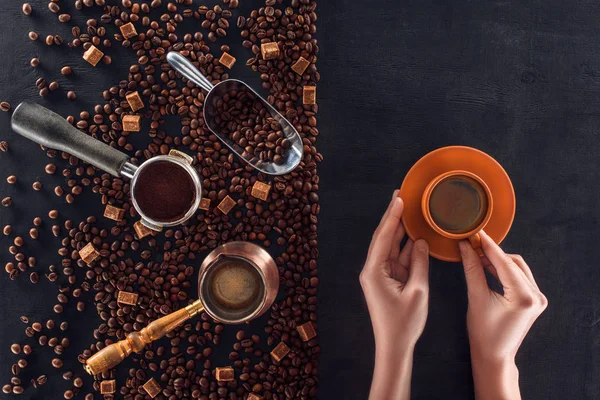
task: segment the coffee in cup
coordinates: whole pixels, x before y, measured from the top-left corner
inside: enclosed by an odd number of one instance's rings
[[[484,181],[478,176],[469,171],[449,171],[435,178],[427,185],[422,198],[422,211],[425,219],[432,229],[444,237],[457,240],[469,239],[474,248],[480,250],[481,244],[480,237],[478,233],[489,221],[493,207],[493,201],[490,190]]]

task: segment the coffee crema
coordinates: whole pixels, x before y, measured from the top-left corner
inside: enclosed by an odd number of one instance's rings
[[[207,272],[200,289],[205,307],[218,319],[223,321],[242,320],[260,309],[265,293],[265,286],[263,278],[255,266],[240,257],[224,257],[212,266]]]
[[[191,208],[197,196],[195,185],[190,173],[183,167],[173,162],[165,161],[157,161],[141,167],[140,173],[136,180],[133,194],[140,209],[147,217],[157,222],[168,223],[177,221],[183,218]]]
[[[437,226],[447,232],[455,234],[467,233],[477,228],[485,219],[488,209],[488,200],[485,190],[479,182],[472,178],[467,176],[452,176],[442,180],[436,185],[432,191],[429,201],[429,207],[432,218]]]
[[[230,310],[238,310],[246,308],[260,298],[261,278],[258,272],[254,267],[243,261],[234,259],[222,264],[215,270],[210,283],[211,293],[215,301],[221,306]]]

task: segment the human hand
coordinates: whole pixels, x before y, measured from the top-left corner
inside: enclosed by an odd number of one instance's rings
[[[408,399],[410,395],[410,382],[412,370],[412,358],[415,345],[425,326],[428,312],[428,276],[429,270],[428,245],[424,240],[408,241],[401,251],[400,245],[405,233],[401,220],[404,204],[395,191],[392,199],[372,239],[366,262],[360,275],[360,281],[367,303],[374,331],[376,346],[376,356],[375,369],[371,391],[370,399]]]
[[[396,191],[380,223],[373,236],[366,262],[360,275],[360,280],[367,303],[373,326],[377,347],[382,346],[389,350],[395,350],[400,347],[413,348],[424,329],[428,311],[428,276],[429,270],[428,245],[423,239],[413,243],[410,239],[401,251],[400,244],[406,232],[401,221],[403,203]]]
[[[481,232],[482,248],[486,257],[480,258],[467,241],[459,243],[466,278],[469,303],[467,315],[467,322],[470,344],[476,395],[478,399],[520,399],[518,383],[518,371],[515,364],[515,356],[524,338],[535,321],[547,306],[548,302],[536,283],[530,268],[520,255],[507,255],[487,234]],[[491,272],[503,286],[504,295],[491,290],[487,283],[484,268]]]

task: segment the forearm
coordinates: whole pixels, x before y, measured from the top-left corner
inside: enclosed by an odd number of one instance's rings
[[[475,389],[475,395],[477,400],[521,400],[519,385],[519,372],[513,359],[494,362],[486,361],[480,359],[476,357],[472,357],[472,366]]]
[[[413,347],[400,352],[387,351],[382,349],[376,351],[376,357],[372,385],[369,400],[409,400],[413,361]]]

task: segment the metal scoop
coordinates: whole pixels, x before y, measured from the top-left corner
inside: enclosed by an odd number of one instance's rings
[[[303,152],[303,144],[300,136],[292,124],[286,119],[269,103],[244,82],[234,79],[228,79],[214,85],[188,60],[177,52],[168,52],[166,61],[177,71],[200,87],[208,92],[204,102],[203,111],[204,120],[209,130],[213,133],[235,153],[246,162],[261,172],[271,175],[281,175],[289,173],[297,167],[301,160]],[[285,153],[283,163],[279,164],[273,162],[260,160],[256,157],[248,156],[244,148],[239,145],[226,135],[221,132],[214,119],[217,114],[216,106],[219,99],[232,90],[247,90],[254,94],[263,104],[271,116],[280,124],[285,138],[290,141],[291,146]]]
[[[11,121],[12,127],[15,132],[37,143],[46,147],[66,152],[107,172],[114,176],[131,178],[130,196],[134,207],[142,219],[142,223],[149,228],[159,232],[163,227],[174,226],[184,222],[194,215],[200,203],[202,192],[201,179],[196,169],[192,167],[193,157],[176,150],[171,150],[168,155],[157,156],[145,161],[140,167],[132,163],[128,155],[80,131],[67,122],[63,117],[38,104],[25,101],[18,105],[13,113]],[[151,218],[140,206],[135,196],[138,179],[151,164],[165,162],[173,163],[187,172],[191,179],[195,196],[187,211],[176,220],[161,221]]]

